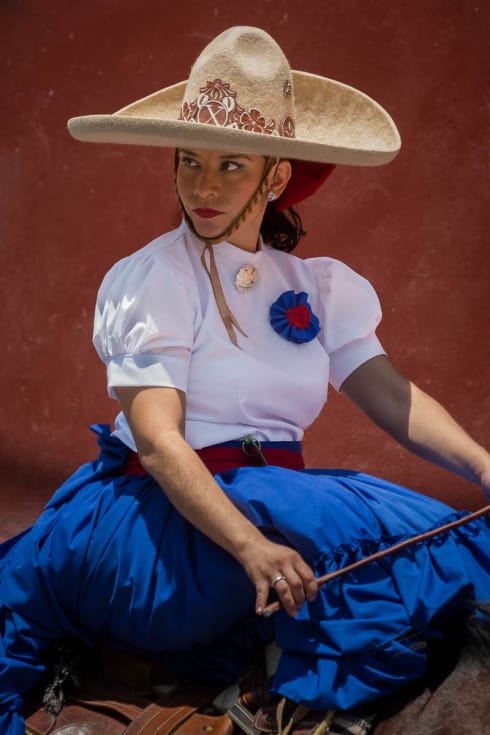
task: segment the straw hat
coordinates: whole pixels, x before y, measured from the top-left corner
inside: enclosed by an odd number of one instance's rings
[[[354,88],[323,77],[291,69],[282,49],[265,31],[252,27],[233,27],[219,34],[202,52],[193,66],[188,80],[160,90],[111,114],[92,115],[72,118],[68,123],[70,134],[80,141],[171,147],[189,147],[257,154],[319,163],[375,166],[391,161],[399,151],[400,139],[396,126],[385,110],[371,98]]]

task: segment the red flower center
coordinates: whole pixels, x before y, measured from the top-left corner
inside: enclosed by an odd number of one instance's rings
[[[307,328],[310,324],[311,320],[311,314],[309,308],[304,304],[300,304],[300,305],[288,308],[286,312],[286,317],[290,325],[295,327],[301,329]]]

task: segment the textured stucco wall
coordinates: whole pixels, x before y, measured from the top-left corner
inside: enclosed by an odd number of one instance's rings
[[[167,3],[160,0],[86,0],[82,4],[60,0],[4,0],[0,4],[1,87],[0,186],[0,287],[3,301],[0,422],[2,475],[1,497],[4,523],[30,517],[69,471],[96,454],[88,424],[112,421],[117,406],[105,396],[104,371],[91,346],[91,322],[96,289],[108,266],[177,222],[169,154],[161,150],[98,146],[74,142],[66,133],[65,120],[72,115],[114,111],[125,103],[186,77],[190,64],[207,41],[230,24],[261,25],[281,43],[293,66],[351,83],[379,100],[397,120],[403,140],[403,151],[393,164],[377,169],[338,169],[323,190],[301,208],[308,235],[299,253],[305,256],[325,254],[344,260],[372,280],[382,300],[385,317],[379,333],[396,366],[442,401],[481,443],[490,444],[488,367],[490,357],[488,219],[485,197],[488,190],[488,69],[489,5],[472,0],[413,0],[404,4],[385,0],[277,0],[244,4],[218,1]],[[462,504],[464,493],[473,507],[482,500],[472,487],[407,455],[331,390],[329,406],[305,440],[309,464],[358,467]]]

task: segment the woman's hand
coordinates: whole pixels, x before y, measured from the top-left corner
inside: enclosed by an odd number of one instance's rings
[[[236,555],[256,588],[256,614],[262,614],[268,601],[269,594],[272,588],[277,593],[280,603],[290,616],[295,616],[306,600],[311,602],[315,599],[318,589],[317,581],[311,569],[297,552],[289,547],[274,543],[262,536],[261,540],[256,539],[247,546],[246,550]]]

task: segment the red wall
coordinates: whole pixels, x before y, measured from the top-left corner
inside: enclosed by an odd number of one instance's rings
[[[91,321],[96,290],[105,271],[116,259],[136,249],[177,221],[169,154],[161,150],[89,145],[73,141],[66,132],[66,118],[80,114],[111,112],[130,101],[186,77],[191,63],[207,41],[232,24],[261,25],[279,41],[293,66],[348,82],[373,96],[390,111],[400,127],[404,148],[393,164],[377,169],[338,169],[323,190],[301,208],[308,235],[299,253],[305,256],[325,254],[344,260],[372,280],[385,306],[380,335],[396,366],[444,403],[479,441],[490,445],[490,401],[487,378],[490,353],[488,219],[485,197],[488,180],[488,72],[489,4],[463,0],[413,0],[404,4],[386,0],[279,0],[248,3],[213,1],[169,3],[158,0],[85,0],[82,4],[60,0],[4,0],[0,5],[1,88],[0,185],[0,285],[3,298],[0,425],[1,439],[3,531],[7,533],[34,515],[60,481],[81,462],[95,457],[89,423],[112,421],[116,407],[105,395],[104,369],[91,347]],[[306,437],[306,454],[311,465],[350,466],[384,476],[461,504],[463,494],[472,508],[482,502],[474,487],[407,455],[333,391],[328,409]]]

